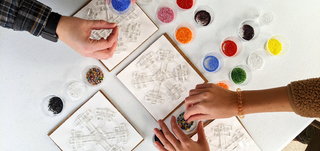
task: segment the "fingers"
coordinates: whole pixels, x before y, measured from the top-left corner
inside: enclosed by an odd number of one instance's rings
[[[162,143],[164,143],[163,140],[164,138],[165,140],[165,138],[161,132],[156,128],[154,130],[155,135],[159,138]],[[165,146],[162,146],[158,141],[154,141],[156,142],[154,143],[158,150],[162,151],[166,151],[168,150],[163,147]],[[161,136],[163,139],[160,139]]]
[[[191,116],[190,116],[187,121],[187,123],[189,123],[193,121],[202,120],[213,119],[207,114],[196,114]]]
[[[163,147],[157,140],[155,143],[154,143],[158,150],[161,151],[169,151]]]
[[[94,40],[90,39],[91,43],[92,41],[93,46],[92,46],[93,48],[91,49],[97,50],[101,50],[106,49],[114,45],[114,44],[117,40],[119,28],[118,26],[114,28],[112,32],[108,37],[106,40],[102,38],[103,39],[98,40]]]
[[[115,43],[113,42],[117,41],[118,36],[119,32],[119,28],[118,26],[114,28],[111,33],[108,37],[107,39],[103,39],[103,38],[99,40],[92,40],[95,42],[94,46],[96,50],[100,50],[105,49],[110,47]]]
[[[112,42],[117,41],[118,36],[119,32],[119,26],[117,26],[114,28],[113,29],[111,33],[107,38],[106,40],[109,42]]]
[[[175,146],[179,144],[179,142],[176,138],[169,130],[165,123],[161,120],[158,121],[158,122],[163,132],[164,136],[161,133],[162,137],[161,135],[160,137],[156,134],[165,147],[169,150],[174,150],[174,147],[172,146]]]
[[[176,121],[176,117],[174,116],[172,116],[171,119],[171,127],[173,132],[177,137],[180,141],[183,141],[181,142],[188,140],[186,139],[190,139],[178,126]]]
[[[205,89],[193,89],[189,91],[189,96],[200,94],[206,91]]]
[[[186,98],[185,99],[185,106],[186,110],[190,107],[191,107],[202,101],[201,95],[192,95],[194,96],[189,96]]]
[[[201,103],[199,103],[195,105],[188,108],[185,112],[184,117],[185,119],[189,119],[192,115],[201,114],[205,114],[204,109],[203,111],[203,107],[201,107]]]
[[[211,87],[213,87],[211,86],[216,84],[208,83],[206,84],[198,84],[196,87],[196,89],[202,89]]]
[[[203,121],[200,121],[197,128],[198,138],[198,142],[202,144],[202,143],[206,142],[206,138],[203,125]]]
[[[112,57],[116,49],[117,45],[117,40],[111,47],[106,49],[93,52],[93,53],[92,57],[100,60],[104,60],[108,59]]]
[[[115,23],[110,23],[103,20],[91,20],[91,29],[95,30],[106,29],[112,29],[116,27],[118,25]]]

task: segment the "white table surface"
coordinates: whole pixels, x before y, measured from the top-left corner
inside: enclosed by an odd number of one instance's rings
[[[40,108],[40,104],[43,98],[50,94],[57,94],[64,98],[63,86],[68,79],[76,79],[81,80],[80,75],[86,66],[94,64],[102,67],[99,61],[89,58],[85,58],[78,54],[61,41],[54,43],[41,38],[32,36],[27,32],[16,32],[0,27],[0,150],[55,151],[60,149],[47,137],[47,133],[55,127],[92,95],[100,89],[108,96],[118,109],[122,112],[145,139],[135,150],[139,151],[156,150],[152,142],[153,128],[158,126],[156,122],[143,107],[117,78],[116,74],[127,65],[161,35],[166,32],[172,37],[175,26],[182,22],[188,22],[193,24],[192,19],[193,10],[179,11],[178,17],[174,22],[167,25],[159,25],[160,30],[110,73],[104,68],[105,82],[101,86],[88,88],[84,98],[77,102],[66,101],[66,105],[63,114],[54,118],[44,115]],[[237,27],[243,19],[256,18],[262,10],[267,9],[272,10],[276,15],[276,20],[272,25],[261,27],[260,35],[253,41],[244,43],[244,50],[237,58],[225,59],[225,66],[220,72],[213,74],[204,74],[211,82],[216,82],[221,79],[227,79],[229,70],[236,64],[245,64],[246,58],[249,53],[259,48],[263,49],[264,44],[269,37],[275,34],[285,35],[291,43],[291,47],[288,53],[283,56],[269,58],[265,69],[253,72],[253,77],[248,85],[239,87],[244,90],[269,88],[287,85],[291,81],[315,77],[320,77],[320,15],[320,0],[298,1],[300,0],[198,0],[195,7],[203,5],[208,5],[214,10],[216,18],[209,27],[201,28],[196,28],[196,38],[190,45],[179,45],[192,62],[197,63],[205,53],[212,51],[219,52],[219,44],[222,39],[229,36],[237,36]],[[257,144],[264,151],[277,151],[283,148],[314,119],[304,118],[292,113],[265,113],[259,114],[247,115],[242,122]],[[44,3],[52,7],[54,11],[58,12],[64,15],[71,15],[88,1],[86,0],[40,0]],[[155,7],[163,1],[154,1],[149,5],[142,6],[146,13],[155,21]]]

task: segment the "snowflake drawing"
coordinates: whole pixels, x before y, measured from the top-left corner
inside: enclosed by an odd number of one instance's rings
[[[96,6],[92,8],[88,8],[87,19],[92,20],[104,20],[111,23],[117,23],[117,25],[119,25],[120,32],[117,40],[118,42],[117,48],[115,52],[115,54],[119,54],[127,50],[127,46],[124,44],[132,42],[137,42],[138,38],[141,34],[140,23],[135,21],[133,21],[139,17],[134,8],[131,8],[129,12],[124,15],[118,16],[113,13],[106,5],[104,0],[96,0],[95,5]],[[106,39],[110,34],[112,30],[107,29],[104,29],[100,30],[93,30],[90,37],[92,39],[99,40],[102,38]],[[131,22],[128,23],[124,23],[123,21],[126,20]]]
[[[144,100],[153,104],[162,104],[166,100],[170,101],[174,101],[180,98],[182,93],[185,91],[185,87],[182,86],[182,83],[188,82],[188,77],[189,73],[186,64],[180,64],[176,62],[177,56],[173,51],[169,50],[164,50],[160,49],[156,52],[151,52],[141,57],[137,63],[137,67],[143,70],[147,70],[151,71],[152,75],[148,75],[144,72],[142,73],[137,71],[133,73],[133,79],[132,79],[134,87],[138,90],[146,89],[148,83],[153,84],[153,89],[147,90]],[[169,67],[174,67],[172,71],[169,71]]]
[[[93,151],[97,150],[112,151],[123,151],[122,145],[128,144],[128,132],[125,123],[118,124],[114,127],[110,128],[110,125],[112,125],[112,122],[115,123],[113,118],[115,118],[115,112],[112,111],[106,108],[98,108],[93,112],[89,110],[79,115],[74,123],[74,128],[71,132],[71,136],[70,137],[69,142],[73,149],[73,151],[82,150],[88,150]]]
[[[246,147],[249,146],[248,139],[244,134],[244,133],[239,130],[233,131],[232,130],[232,126],[228,125],[220,124],[211,129],[212,132],[213,130],[213,136],[207,137],[208,142],[210,146],[210,150],[219,151],[240,151],[245,150]],[[219,137],[219,141],[217,142],[215,138],[215,137]]]

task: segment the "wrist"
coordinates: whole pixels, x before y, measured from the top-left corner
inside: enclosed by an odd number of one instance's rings
[[[236,90],[238,101],[237,99],[238,105],[238,117],[242,119],[244,118],[243,102],[242,97],[241,90],[242,89],[238,88]]]
[[[238,95],[236,91],[230,91],[230,98],[229,98],[231,102],[230,102],[229,106],[231,110],[232,108],[231,116],[238,116]]]
[[[47,19],[46,24],[44,28],[41,33],[41,36],[45,39],[55,42],[57,42],[58,38],[58,36],[56,32],[59,21],[60,21],[61,15],[57,13],[53,12],[51,12]]]
[[[68,18],[67,16],[61,16],[60,20],[57,26],[56,32],[59,38],[60,39],[61,39],[63,35],[63,31],[66,29],[63,29],[67,27],[64,25],[67,17]]]

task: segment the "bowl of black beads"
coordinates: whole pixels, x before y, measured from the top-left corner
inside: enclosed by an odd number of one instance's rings
[[[154,134],[152,140],[154,144],[157,140],[160,144],[160,145],[164,146],[159,138]],[[160,131],[163,135],[163,132],[160,128]]]
[[[251,19],[247,20],[246,20],[241,23],[239,27],[238,32],[240,38],[245,41],[249,41],[254,39],[259,35],[260,31],[260,27],[257,21],[253,20],[249,20]]]
[[[64,102],[61,98],[61,97],[54,95],[50,95],[46,97],[45,97],[42,102],[42,109],[45,114],[49,116],[56,116],[61,114],[64,108]]]
[[[201,6],[197,8],[194,13],[194,19],[193,19],[197,25],[201,26],[199,27],[204,27],[209,25],[213,22],[214,18],[214,13],[212,9],[210,7],[206,6]]]

